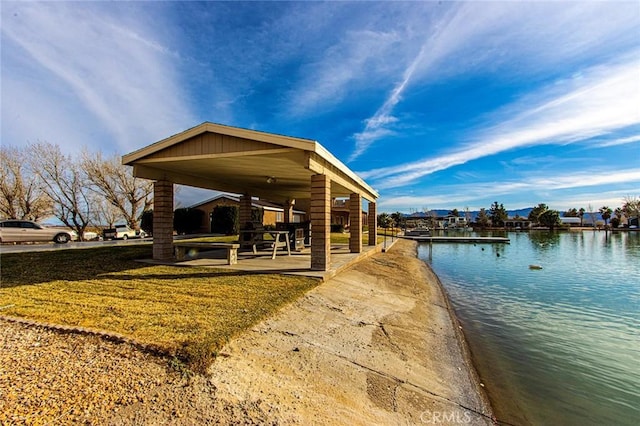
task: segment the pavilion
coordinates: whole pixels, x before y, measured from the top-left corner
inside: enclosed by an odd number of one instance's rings
[[[360,253],[362,249],[362,199],[368,200],[368,245],[376,245],[376,202],[378,193],[316,141],[274,134],[206,122],[123,156],[122,164],[133,166],[134,177],[154,180],[153,259],[163,261],[174,259],[173,236],[174,184],[179,184],[231,193],[240,194],[239,219],[241,225],[251,220],[252,197],[258,197],[284,205],[284,223],[292,221],[293,208],[308,211],[311,224],[311,270],[326,271],[330,266],[330,234],[331,200],[336,197],[349,197],[351,230],[348,249],[353,253]]]

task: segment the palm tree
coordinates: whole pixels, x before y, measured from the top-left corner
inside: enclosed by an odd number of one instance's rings
[[[599,209],[599,211],[605,223],[605,228],[607,225],[608,219],[611,218],[612,213],[613,213],[612,209],[607,206],[604,206]]]
[[[578,216],[579,216],[581,221],[580,224],[581,228],[583,225],[583,218],[586,211],[584,208],[580,208],[578,212]]]

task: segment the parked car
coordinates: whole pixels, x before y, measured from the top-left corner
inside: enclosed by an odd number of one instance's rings
[[[52,241],[56,243],[61,244],[69,242],[72,237],[69,231],[56,228],[50,228],[32,221],[26,220],[11,220],[0,220],[0,243],[17,242],[41,242]]]
[[[121,239],[126,240],[130,238],[146,238],[146,233],[141,230],[134,230],[130,228],[125,224],[122,225],[117,225],[113,228],[103,230],[103,239]]]
[[[83,240],[86,241],[98,240],[98,235],[96,232],[90,231],[85,231],[83,234]],[[68,232],[70,233],[72,241],[77,241],[78,239],[78,235],[76,231],[74,230],[69,230]]]

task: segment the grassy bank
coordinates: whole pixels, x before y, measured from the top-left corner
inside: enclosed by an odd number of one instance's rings
[[[285,277],[275,274],[251,275],[207,268],[146,265],[133,260],[151,257],[151,246],[146,245],[46,252],[5,254],[1,257],[0,314],[27,318],[50,323],[91,328],[118,333],[155,346],[187,362],[193,369],[202,371],[211,361],[217,352],[230,338],[261,320],[316,285],[319,281],[302,277]]]

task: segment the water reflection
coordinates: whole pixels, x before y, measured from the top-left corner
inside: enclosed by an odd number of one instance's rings
[[[433,249],[432,266],[446,287],[461,320],[473,351],[480,356],[479,370],[483,376],[489,377],[490,394],[512,402],[512,419],[515,424],[634,424],[640,416],[640,277],[640,233],[620,233],[588,232],[550,232],[510,233],[511,245],[438,244]],[[542,270],[529,270],[530,263],[542,264]],[[426,259],[426,244],[419,249],[420,256]]]

